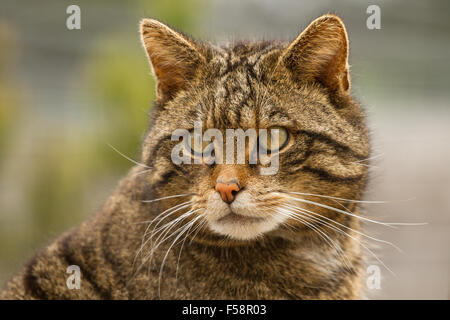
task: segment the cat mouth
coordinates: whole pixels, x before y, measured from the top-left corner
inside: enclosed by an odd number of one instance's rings
[[[248,223],[261,222],[267,219],[259,217],[253,217],[245,215],[242,215],[234,212],[230,212],[230,213],[219,219],[218,222],[222,222],[227,223],[232,222],[237,223],[235,222],[244,223]]]

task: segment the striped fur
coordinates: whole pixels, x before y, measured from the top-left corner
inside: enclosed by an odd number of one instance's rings
[[[369,139],[363,111],[350,94],[350,80],[347,61],[348,47],[347,34],[340,19],[332,14],[317,18],[294,42],[239,42],[220,47],[195,41],[154,20],[147,19],[142,22],[142,40],[157,80],[157,94],[156,105],[152,112],[150,129],[143,142],[142,163],[152,168],[134,167],[99,212],[87,221],[63,235],[36,255],[0,294],[0,298],[43,299],[356,299],[362,296],[362,279],[363,258],[358,233],[344,229],[353,239],[335,230],[322,228],[346,256],[347,264],[337,249],[325,241],[313,230],[294,220],[288,220],[276,228],[251,239],[244,240],[215,233],[207,220],[215,213],[207,204],[215,195],[214,184],[222,170],[234,170],[238,178],[253,215],[269,215],[267,208],[281,205],[287,200],[283,192],[300,192],[357,200],[361,198],[367,182],[367,166],[361,165],[361,161],[369,158]],[[176,165],[170,160],[171,151],[176,143],[170,139],[172,131],[179,128],[192,129],[195,121],[200,121],[205,129],[216,128],[223,131],[228,128],[267,128],[275,125],[287,128],[291,134],[288,146],[280,152],[280,169],[275,176],[260,176],[259,165]],[[148,224],[138,222],[150,221],[161,212],[188,200],[192,201],[191,207],[207,217],[197,221],[206,222],[195,236],[190,235],[181,252],[181,243],[169,250],[171,240],[163,244],[154,253],[151,264],[144,259],[153,244],[140,245]],[[357,218],[305,203],[305,208],[355,230],[361,229]],[[68,265],[79,265],[82,271],[81,290],[69,290],[66,285]],[[302,198],[343,209],[332,199],[309,196]],[[169,198],[158,202],[142,202],[151,199],[192,192],[190,197]],[[346,209],[359,215],[359,204],[345,201]],[[170,222],[188,209],[178,212],[163,222]],[[176,227],[181,227],[199,215],[193,215]],[[161,265],[167,252],[167,259],[160,279]]]

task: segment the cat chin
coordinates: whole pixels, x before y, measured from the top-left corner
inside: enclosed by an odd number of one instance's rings
[[[264,234],[273,230],[277,228],[280,223],[274,219],[270,218],[266,219],[246,219],[244,222],[242,218],[235,219],[231,218],[229,219],[219,219],[219,221],[209,222],[209,226],[211,230],[221,235],[229,237],[233,239],[240,240],[251,240],[260,237]]]

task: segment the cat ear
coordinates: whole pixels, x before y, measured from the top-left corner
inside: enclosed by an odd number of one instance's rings
[[[157,81],[156,85],[157,91],[157,102],[163,103],[171,99],[180,90],[184,89],[195,76],[198,67],[204,59],[196,47],[195,43],[183,35],[171,29],[157,20],[151,19],[143,19],[140,26],[141,38],[144,47],[147,53],[152,69]]]
[[[350,81],[348,61],[348,50],[349,46],[346,29],[340,18],[334,15],[327,14],[316,19],[287,47],[282,57],[286,67],[291,70],[296,78],[301,81],[317,81],[321,83],[332,92],[348,92],[350,88]]]

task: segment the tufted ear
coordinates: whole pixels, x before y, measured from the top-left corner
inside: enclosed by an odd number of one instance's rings
[[[316,19],[286,48],[281,58],[287,68],[291,70],[295,78],[300,81],[318,81],[326,87],[332,92],[342,92],[347,93],[350,88],[350,80],[348,62],[348,42],[347,33],[344,25],[340,18],[334,15],[327,14]]]
[[[199,66],[204,60],[194,42],[183,35],[175,31],[158,21],[153,19],[142,19],[140,27],[141,37],[143,45],[147,53],[154,74],[156,78],[157,102],[163,103],[173,98],[178,91],[185,89],[188,84],[194,77]]]

